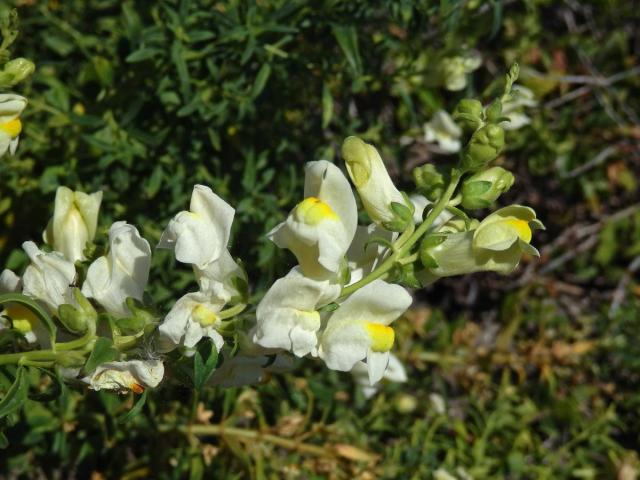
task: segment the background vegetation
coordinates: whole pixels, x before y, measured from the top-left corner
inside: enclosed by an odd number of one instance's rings
[[[193,183],[207,184],[238,209],[231,253],[244,259],[257,297],[293,260],[270,244],[263,236],[293,206],[301,191],[304,162],[321,158],[334,159],[344,136],[357,133],[380,147],[396,180],[409,188],[413,166],[447,159],[422,140],[422,126],[439,107],[451,111],[462,96],[492,97],[507,66],[517,60],[522,68],[521,83],[536,92],[540,107],[529,111],[533,124],[507,135],[508,148],[498,163],[516,173],[517,183],[503,201],[531,204],[548,228],[534,240],[544,254],[507,278],[487,273],[447,280],[416,294],[415,308],[399,324],[396,351],[409,370],[408,385],[384,385],[377,397],[366,401],[349,377],[303,361],[292,373],[251,388],[207,390],[192,409],[189,390],[170,386],[150,395],[139,416],[124,419],[133,398],[67,389],[53,402],[33,402],[6,432],[10,444],[0,455],[0,475],[9,478],[360,478],[468,478],[637,478],[640,424],[640,284],[640,210],[637,181],[640,170],[640,43],[637,6],[628,1],[401,1],[361,2],[330,0],[209,1],[23,0],[2,3],[4,9],[18,6],[21,33],[12,52],[36,61],[37,73],[17,92],[29,98],[19,152],[0,159],[0,264],[19,270],[26,260],[18,247],[25,239],[39,239],[49,217],[58,184],[87,191],[104,190],[102,226],[121,218],[135,224],[153,245],[169,218],[187,204]],[[438,59],[476,49],[484,61],[462,92],[446,92],[438,78]],[[175,266],[170,253],[158,252],[152,272],[156,300],[169,305],[172,291],[189,288],[189,271]]]

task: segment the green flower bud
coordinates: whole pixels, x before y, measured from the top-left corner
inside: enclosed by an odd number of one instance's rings
[[[58,316],[61,323],[71,332],[79,335],[85,333],[90,326],[94,330],[98,315],[92,304],[89,301],[81,292],[79,288],[73,288],[73,295],[76,305],[67,304],[63,304],[58,307]]]
[[[3,69],[0,73],[0,85],[8,86],[12,86],[22,81],[29,76],[35,71],[35,65],[31,61],[24,58],[18,58],[11,60],[4,65]]]
[[[475,131],[484,124],[484,111],[481,102],[475,99],[462,99],[456,107],[452,115],[457,124],[461,126],[465,131],[470,133]]]
[[[126,335],[134,335],[144,330],[146,326],[156,322],[156,316],[154,312],[143,306],[142,303],[133,298],[130,297],[126,299],[125,303],[131,312],[131,316],[116,319],[115,321],[117,326],[121,329],[122,333]]]
[[[462,206],[466,209],[475,209],[486,208],[493,204],[501,194],[509,190],[514,182],[514,176],[508,171],[501,167],[493,167],[477,173],[468,178],[464,181],[461,189],[462,197]]]
[[[461,166],[463,170],[472,171],[476,171],[484,167],[498,156],[505,144],[504,131],[501,127],[493,124],[489,124],[476,131],[472,136],[464,152]]]
[[[486,111],[486,115],[487,121],[493,123],[497,123],[500,121],[502,114],[502,104],[500,100],[496,99],[487,107]]]
[[[442,167],[438,168],[432,164],[426,164],[416,168],[413,172],[414,181],[418,190],[428,199],[432,202],[437,201],[443,193],[448,181],[448,176]]]

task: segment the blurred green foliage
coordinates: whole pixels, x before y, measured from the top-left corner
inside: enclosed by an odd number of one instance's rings
[[[304,362],[292,374],[255,388],[203,391],[198,403],[185,388],[171,387],[151,394],[135,417],[125,417],[133,398],[64,389],[54,402],[33,402],[6,432],[10,445],[0,454],[0,472],[27,478],[201,478],[432,478],[438,468],[463,478],[587,478],[635,478],[639,463],[640,350],[636,340],[640,326],[640,216],[637,179],[640,172],[640,42],[637,10],[631,1],[396,1],[366,2],[282,0],[264,1],[192,1],[17,1],[21,33],[12,48],[14,55],[33,59],[38,70],[17,92],[29,98],[19,151],[0,160],[0,263],[19,269],[25,262],[18,245],[26,239],[38,240],[50,215],[56,186],[105,191],[102,225],[121,218],[137,225],[153,245],[169,218],[187,205],[193,183],[205,183],[238,209],[231,253],[244,259],[256,296],[292,263],[292,256],[277,250],[263,236],[300,197],[305,161],[334,158],[344,137],[356,133],[379,146],[397,182],[407,187],[414,166],[446,160],[422,140],[422,126],[439,107],[451,112],[459,99],[471,95],[485,100],[501,88],[499,78],[514,60],[522,65],[521,83],[534,90],[541,106],[529,112],[532,125],[507,135],[507,150],[496,163],[515,173],[517,181],[505,200],[532,205],[549,230],[535,239],[544,255],[507,279],[488,274],[446,280],[418,296],[416,307],[399,331],[396,346],[411,378],[407,385],[385,385],[378,396],[367,402],[354,388],[350,377]],[[189,270],[176,267],[169,253],[158,252],[152,272],[155,298],[166,306],[190,281]],[[484,63],[460,93],[443,90],[438,61],[473,50],[480,52]],[[324,454],[312,455],[269,440],[222,434],[194,437],[177,428],[191,423],[225,425],[323,448]],[[1,371],[0,384],[5,392],[10,372]]]

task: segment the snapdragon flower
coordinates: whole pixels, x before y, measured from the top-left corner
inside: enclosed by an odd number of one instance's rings
[[[257,324],[253,338],[258,345],[267,348],[280,348],[293,352],[296,356],[300,357],[316,351],[318,340],[318,332],[321,326],[321,317],[318,309],[336,299],[340,293],[341,286],[330,280],[315,280],[304,276],[299,268],[294,268],[284,277],[276,281],[271,287],[258,306],[256,314]]]
[[[11,94],[0,94],[0,158],[9,150],[11,154],[15,154],[19,141],[19,136],[22,130],[22,124],[19,118],[27,103],[27,99],[19,95]]]
[[[203,185],[195,185],[192,193],[189,211],[183,211],[179,213],[170,221],[159,242],[158,248],[165,248],[174,249],[176,258],[180,262],[192,264],[201,269],[205,269],[210,263],[216,261],[226,249],[229,241],[231,227],[235,213],[235,210],[208,187]]]
[[[279,247],[289,249],[297,258],[301,271],[305,276],[322,279],[333,276],[339,272],[345,254],[353,238],[357,225],[357,208],[351,187],[339,168],[327,161],[322,160],[308,163],[306,167],[304,193],[305,199],[294,208],[285,221],[275,227],[267,236]]]
[[[434,114],[431,120],[424,125],[424,138],[427,143],[437,143],[440,148],[445,152],[450,153],[455,153],[459,151],[461,147],[462,129],[458,126],[450,115],[445,110],[437,110]]]
[[[177,301],[158,328],[160,333],[160,343],[162,350],[169,351],[180,345],[191,349],[205,336],[212,339],[217,351],[221,349],[224,343],[223,337],[217,330],[221,323],[219,316],[225,301],[213,298],[202,292],[187,293]]]
[[[96,299],[108,312],[117,317],[125,317],[131,314],[125,302],[128,297],[141,301],[148,281],[151,256],[151,250],[148,242],[142,238],[135,227],[123,221],[113,223],[109,231],[109,251],[107,255],[98,258],[89,266],[85,281],[82,287],[82,293],[87,297]]]
[[[442,60],[439,66],[440,74],[446,89],[452,91],[459,91],[464,89],[467,84],[467,75],[480,67],[482,60],[479,54],[475,52],[471,52],[463,56],[448,57]]]
[[[156,388],[164,377],[164,366],[161,360],[131,360],[129,361],[119,361],[103,363],[97,367],[95,371],[81,380],[88,384],[90,389],[95,390],[104,390],[113,391],[117,393],[127,393],[131,391],[138,394],[143,392],[147,388]]]
[[[28,241],[22,245],[31,262],[27,267],[22,277],[23,293],[43,303],[48,309],[50,313],[55,313],[60,305],[71,302],[71,286],[76,276],[76,270],[74,264],[66,259],[58,252],[44,252],[38,248],[34,242]]]
[[[511,91],[507,100],[502,102],[502,116],[506,117],[510,120],[501,122],[500,125],[504,130],[516,130],[531,123],[531,119],[524,113],[525,107],[536,107],[538,103],[533,92],[529,89],[520,85],[513,85]]]
[[[85,260],[84,253],[87,243],[92,242],[95,236],[99,211],[102,198],[102,191],[89,194],[78,191],[73,191],[66,187],[62,186],[57,188],[53,217],[43,235],[45,242],[64,255],[66,259],[74,263],[79,260]]]
[[[39,338],[46,338],[46,336],[38,335],[35,332],[40,328],[39,321],[36,316],[31,310],[20,304],[16,303],[9,303],[4,305],[4,309],[0,311],[0,331],[12,327],[20,332],[30,344],[36,343]],[[16,293],[22,291],[22,282],[19,276],[9,269],[4,269],[0,275],[0,294],[7,293]]]
[[[403,287],[387,283],[382,280],[374,280],[351,295],[328,317],[325,329],[322,333],[319,344],[318,354],[330,369],[342,371],[351,371],[356,363],[366,359],[370,383],[375,383],[381,379],[388,365],[390,352],[395,338],[395,332],[389,325],[406,311],[412,301],[411,296]]]
[[[378,384],[372,385],[369,380],[369,373],[366,363],[362,362],[357,362],[351,371],[351,373],[358,388],[363,394],[365,398],[369,399],[377,393],[378,389]],[[406,371],[402,363],[394,354],[390,354],[388,364],[381,379],[396,383],[403,383],[407,382],[408,378]]]
[[[350,136],[343,142],[342,155],[346,163],[349,176],[355,185],[364,207],[373,222],[380,224],[393,221],[395,217],[390,207],[393,202],[405,205],[405,200],[403,196],[393,183],[381,157],[376,148],[356,137]]]

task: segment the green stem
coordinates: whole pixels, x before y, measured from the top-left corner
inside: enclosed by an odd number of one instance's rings
[[[413,245],[426,233],[429,228],[446,207],[449,201],[453,195],[462,176],[461,172],[453,170],[450,182],[442,196],[434,206],[420,226],[412,233],[409,236],[397,250],[383,262],[372,272],[357,282],[344,288],[341,293],[341,297],[347,296],[384,275],[401,259],[408,253]],[[404,237],[404,232],[401,237]]]
[[[248,306],[244,303],[240,303],[236,305],[220,312],[218,316],[219,319],[222,320],[236,316],[242,312]]]
[[[0,365],[13,364],[22,364],[25,362],[37,361],[38,362],[55,362],[58,357],[58,353],[52,350],[36,350],[38,351],[21,352],[17,353],[3,354],[0,355]]]

